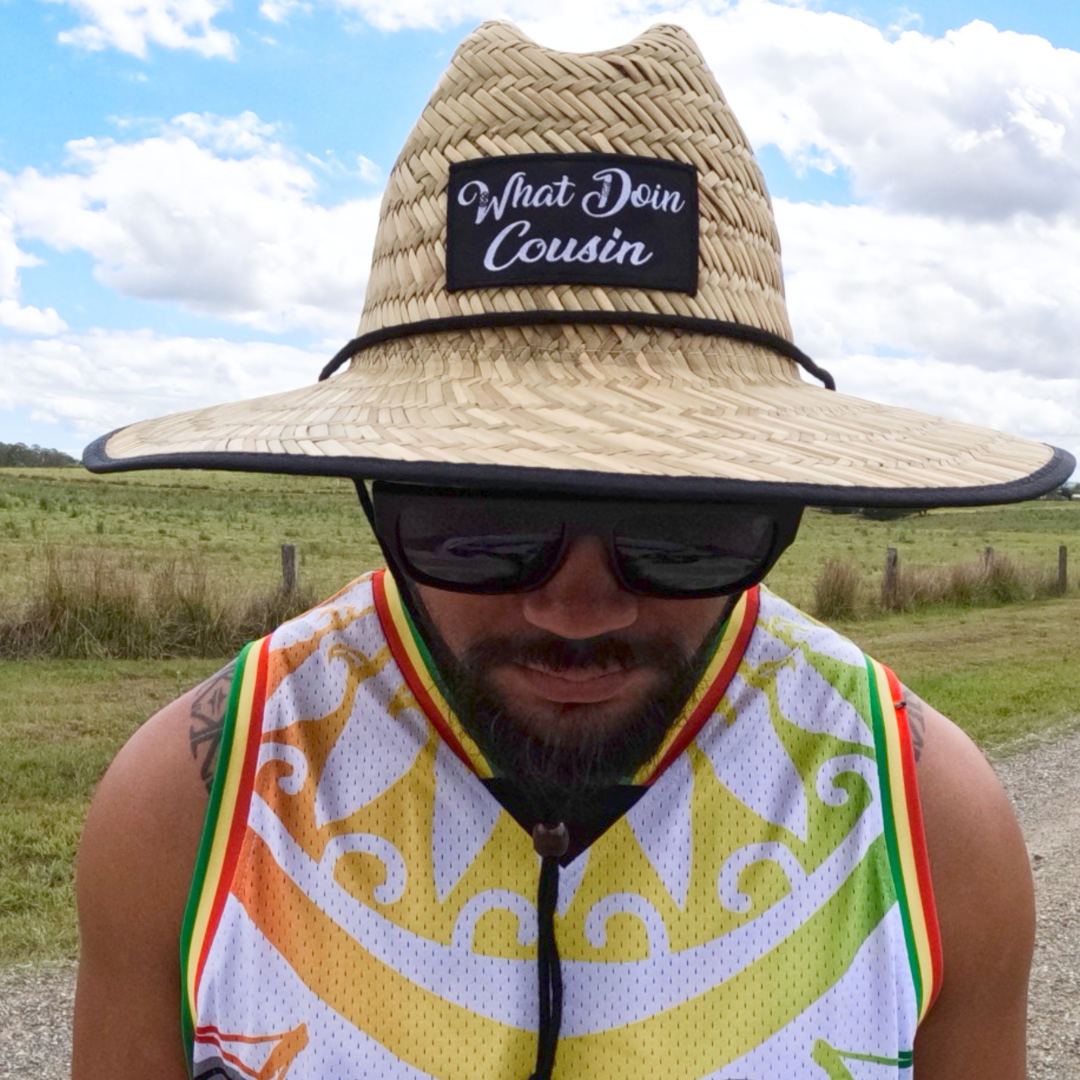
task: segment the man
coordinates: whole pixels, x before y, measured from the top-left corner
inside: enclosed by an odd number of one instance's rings
[[[757,586],[795,534],[802,505],[966,505],[1036,496],[1071,474],[1069,455],[980,429],[847,398],[790,342],[772,211],[750,149],[691,40],[677,28],[658,26],[623,48],[586,56],[543,50],[506,25],[485,24],[462,45],[403,150],[388,184],[361,331],[309,390],[132,425],[87,449],[90,468],[215,467],[353,475],[389,565],[245,650],[236,664],[160,712],[130,740],[101,784],[88,820],[77,874],[83,947],[75,1030],[75,1077],[554,1077],[881,1078],[1020,1080],[1033,924],[1031,877],[1017,824],[986,762],[963,734],[853,646]],[[830,389],[802,382],[800,365]]]

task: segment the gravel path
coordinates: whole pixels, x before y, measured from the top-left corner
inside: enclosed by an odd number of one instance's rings
[[[71,1037],[71,1017],[75,983],[75,966],[69,962],[36,966],[20,965],[0,971],[0,1080],[28,1079],[41,1080],[63,1080],[70,1075]]]
[[[1080,768],[1080,731],[1065,737],[1040,743],[1034,739],[995,764],[1013,800],[1031,852],[1038,906],[1038,936],[1032,976],[1029,1039],[1029,1080],[1073,1080],[1080,1075],[1080,899]],[[65,1080],[70,1070],[70,1021],[76,971],[71,963],[16,967],[0,971],[0,1080]]]
[[[1037,932],[1029,1011],[1028,1080],[1073,1080],[1080,1075],[1080,822],[1080,770],[1076,767],[1080,750],[1080,731],[1062,739],[1033,744],[996,763],[998,772],[1014,802],[1032,860],[1037,902]]]

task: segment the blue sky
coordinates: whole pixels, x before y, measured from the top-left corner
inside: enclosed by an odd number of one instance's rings
[[[657,20],[680,22],[695,35],[757,150],[775,200],[796,340],[854,393],[994,426],[1080,451],[1080,309],[1080,11],[1067,2],[1033,5],[997,0],[945,0],[925,5],[777,0],[551,0],[546,4],[465,0],[244,0],[0,0],[0,441],[26,441],[77,451],[95,435],[135,419],[306,384],[356,328],[382,184],[401,143],[461,37],[483,17],[509,17],[544,45],[579,50],[616,45]]]

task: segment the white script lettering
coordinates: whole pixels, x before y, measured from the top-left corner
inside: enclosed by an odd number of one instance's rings
[[[551,263],[614,263],[641,266],[649,262],[654,255],[642,242],[624,240],[620,229],[614,228],[607,240],[596,234],[582,243],[577,239],[529,237],[532,224],[524,219],[507,224],[493,239],[484,256],[483,265],[488,271],[499,272],[507,269],[517,262],[528,264],[544,261]],[[523,241],[514,248],[514,238]]]
[[[592,178],[600,182],[600,188],[586,193],[581,200],[581,206],[585,213],[594,218],[605,218],[617,215],[628,203],[638,208],[651,208],[658,211],[678,213],[685,207],[685,199],[678,191],[665,189],[658,183],[651,186],[646,183],[634,184],[630,174],[624,169],[613,167],[596,172]]]
[[[508,179],[500,195],[493,196],[487,184],[481,180],[473,180],[464,184],[458,192],[458,205],[465,206],[477,205],[475,223],[479,226],[490,213],[500,222],[507,208],[566,207],[572,203],[574,185],[565,174],[557,182],[541,184],[535,187],[527,182],[527,173],[518,170]]]

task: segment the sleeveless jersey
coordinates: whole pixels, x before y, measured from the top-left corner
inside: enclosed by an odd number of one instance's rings
[[[940,955],[907,726],[895,677],[849,642],[762,589],[752,589],[733,608],[702,678],[653,761],[631,780],[648,790],[562,872],[555,926],[565,990],[555,1080],[879,1080],[910,1077],[914,1035],[940,984]],[[377,572],[247,648],[238,664],[183,939],[184,1027],[192,1076],[297,1080],[524,1080],[532,1071],[538,1027],[536,891],[540,865],[529,836],[483,784],[491,769],[450,708],[389,573]]]

